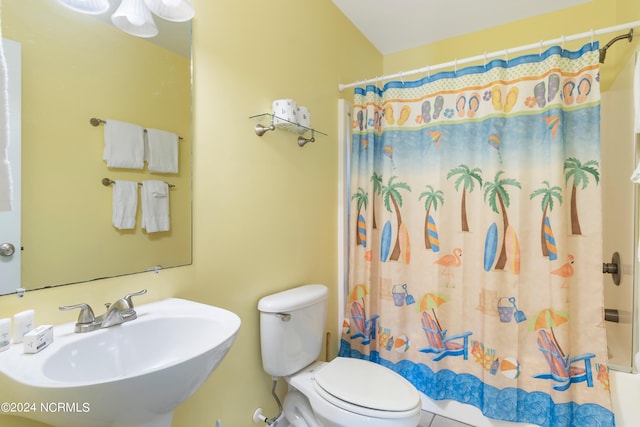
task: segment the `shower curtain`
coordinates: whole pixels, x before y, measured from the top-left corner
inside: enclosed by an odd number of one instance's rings
[[[574,53],[555,46],[541,53],[435,74],[416,81],[396,81],[355,89],[350,172],[351,202],[349,289],[339,356],[369,359],[397,371],[431,399],[451,399],[476,406],[489,418],[548,426],[613,426],[603,314],[599,122],[600,108],[598,46],[592,42]]]

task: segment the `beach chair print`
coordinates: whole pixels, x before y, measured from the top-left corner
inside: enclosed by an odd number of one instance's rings
[[[572,383],[586,382],[588,387],[593,387],[591,360],[596,355],[592,353],[586,353],[576,357],[571,358],[567,355],[563,355],[555,340],[549,331],[541,328],[538,332],[538,345],[551,370],[549,373],[534,375],[534,378],[545,379],[550,379],[554,381],[553,389],[560,391],[564,391],[568,389]]]
[[[366,319],[366,313],[363,304],[359,301],[353,301],[351,304],[351,316],[357,332],[351,336],[351,339],[359,338],[363,338],[362,344],[365,345],[369,344],[371,339],[376,339],[376,322],[379,316],[380,315],[374,315],[371,319]]]
[[[446,330],[442,330],[439,324],[428,311],[422,311],[421,321],[422,327],[425,333],[429,346],[418,351],[425,353],[434,353],[433,361],[438,361],[448,356],[457,356],[462,355],[465,361],[468,359],[468,337],[473,333],[469,331],[446,338]]]

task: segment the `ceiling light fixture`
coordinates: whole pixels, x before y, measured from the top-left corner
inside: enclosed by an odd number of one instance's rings
[[[89,14],[101,14],[107,11],[110,7],[109,0],[58,0],[61,4],[77,12]]]
[[[191,20],[194,15],[194,10],[189,0],[144,0],[147,7],[156,15],[166,20],[177,22],[183,22]]]
[[[114,25],[126,33],[143,38],[150,38],[157,35],[158,31],[150,11],[145,5],[143,0],[122,0],[121,4],[111,17],[111,20]]]
[[[194,15],[194,10],[190,0],[121,0],[120,4],[111,17],[111,21],[116,27],[129,34],[140,37],[149,38],[156,36],[158,31],[151,12],[164,20],[176,22],[185,22],[191,20]],[[64,6],[74,11],[87,14],[101,14],[106,12],[111,8],[109,0],[57,0]]]

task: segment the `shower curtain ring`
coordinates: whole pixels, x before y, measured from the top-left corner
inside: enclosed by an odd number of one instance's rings
[[[484,55],[484,68],[486,71],[487,65],[487,53],[485,50]]]
[[[540,40],[539,51],[539,55],[540,59],[542,57],[543,45],[543,40]]]

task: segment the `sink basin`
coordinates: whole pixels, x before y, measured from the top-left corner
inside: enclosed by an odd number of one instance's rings
[[[12,414],[37,420],[54,426],[67,427],[111,426],[116,427],[170,427],[174,409],[200,387],[218,365],[231,347],[241,324],[238,316],[227,310],[186,300],[173,298],[136,307],[138,318],[130,322],[88,333],[74,333],[74,322],[54,327],[54,343],[37,354],[24,354],[22,344],[12,345],[10,349],[0,354],[0,402],[15,402],[29,407],[17,408]]]

